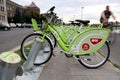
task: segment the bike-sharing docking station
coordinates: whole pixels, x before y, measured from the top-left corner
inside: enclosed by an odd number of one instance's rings
[[[0,80],[14,80],[15,76],[17,75],[16,72],[18,68],[19,64],[21,60],[20,56],[18,54],[11,52],[4,52],[0,54]],[[19,73],[18,71],[17,73]]]
[[[39,38],[37,38],[33,41],[35,42],[33,43],[29,53],[28,57],[26,61],[23,65],[24,66],[22,66],[24,71],[22,76],[18,76],[17,75],[16,80],[38,80],[41,72],[43,68],[44,65],[40,66],[35,66],[34,63],[38,61],[39,59],[40,61],[40,58],[36,60],[36,58],[37,58],[39,53],[41,53],[40,50],[40,49],[44,48],[42,47],[44,46],[39,44],[43,43],[39,41]]]
[[[21,60],[20,56],[15,53],[11,52],[5,52],[1,53],[0,58],[1,62],[0,60],[0,80],[38,80],[41,72],[44,65],[40,66],[35,66],[34,63],[38,61],[39,63],[40,58],[36,60],[36,57],[37,59],[39,53],[41,53],[41,51],[40,50],[44,48],[44,45],[41,45],[43,42],[40,40],[41,39],[36,37],[33,43],[29,53],[28,57],[26,61],[22,66],[23,67],[19,66],[19,64]],[[45,48],[44,51],[42,51],[44,54]]]
[[[42,42],[38,41],[39,38],[36,38],[35,42],[33,43],[32,48],[31,48],[29,53],[28,58],[24,66],[23,66],[25,71],[27,71],[33,69],[35,60],[39,52],[39,51],[42,47],[43,46],[39,44]]]
[[[4,52],[0,54],[0,80],[38,80],[39,77],[42,70],[43,66],[34,66],[34,64],[36,57],[39,52],[39,49],[43,48],[43,46],[39,44],[40,42],[36,40],[32,46],[30,53],[27,60],[23,65],[24,66],[20,66],[21,57],[17,54],[13,52]]]

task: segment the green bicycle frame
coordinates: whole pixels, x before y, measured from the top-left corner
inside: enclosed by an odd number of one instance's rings
[[[63,29],[55,25],[50,25],[48,23],[42,34],[44,35],[43,38],[48,34],[49,31],[52,35],[53,34],[57,41],[59,45],[63,50],[69,54],[76,55],[92,54],[96,53],[105,43],[106,42],[110,32],[110,29],[105,29],[101,27],[97,28],[90,28],[84,29],[86,28],[81,29],[80,33],[76,33],[76,35],[72,40],[71,42],[68,42],[68,38],[65,36],[67,36],[63,30],[61,30]]]
[[[106,42],[109,35],[110,31],[109,29],[99,28],[93,28],[85,29],[79,33],[77,34],[76,35],[70,43],[65,43],[62,38],[66,38],[61,36],[65,36],[65,34],[63,34],[62,30],[59,29],[61,28],[58,28],[59,32],[54,29],[54,25],[50,26],[49,24],[48,28],[52,33],[55,37],[60,47],[66,52],[73,55],[78,55],[91,54],[96,53],[105,43]]]

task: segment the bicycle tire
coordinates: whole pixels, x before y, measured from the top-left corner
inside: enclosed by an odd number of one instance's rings
[[[51,35],[47,35],[52,44],[53,48],[55,48],[57,44],[56,40],[54,36],[55,35],[49,34]]]
[[[51,43],[49,39],[48,37],[47,39],[46,35],[44,41],[46,43],[40,44],[43,46],[44,44],[44,47],[39,50],[39,56],[38,54],[36,59],[40,57],[41,60],[38,62],[37,60],[37,63],[35,59],[34,65],[40,65],[44,64],[49,61],[52,56],[53,52],[52,44]],[[27,60],[30,50],[32,46],[31,47],[32,43],[35,41],[35,37],[36,38],[40,37],[38,38],[43,37],[43,35],[38,33],[34,33],[32,34],[31,34],[25,37],[22,42],[21,44],[21,48],[20,49],[22,57],[26,60]],[[44,51],[46,50],[44,50],[46,47],[47,44],[49,48],[48,51],[49,49],[48,53]],[[42,60],[43,58],[43,62]],[[46,56],[48,57],[45,57]]]
[[[110,55],[110,49],[107,40],[104,45],[101,49],[99,49],[99,51],[97,51],[98,52],[92,55],[85,55],[85,56],[80,56],[80,59],[78,59],[79,63],[86,67],[86,68],[89,68],[89,69],[95,69],[100,67],[105,64],[108,59]],[[100,61],[100,58],[105,58],[101,61],[100,62],[96,63],[98,61],[96,56],[98,55],[99,57],[98,57]],[[106,56],[102,54],[105,53],[105,51],[106,51]],[[95,64],[92,63],[92,58],[93,58],[93,62],[95,62]],[[92,57],[90,58],[90,56]],[[99,54],[96,54],[99,53]],[[87,63],[88,60],[88,63]],[[106,50],[107,50],[107,51]],[[102,52],[103,51],[103,52]],[[95,59],[96,59],[96,60]],[[90,62],[91,61],[91,62]]]

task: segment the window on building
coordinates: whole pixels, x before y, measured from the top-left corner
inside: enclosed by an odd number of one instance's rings
[[[0,6],[0,11],[3,12],[5,11],[5,8],[2,6]]]
[[[10,11],[10,6],[9,7],[8,5],[7,10]]]
[[[3,7],[3,13],[5,11],[5,7]]]
[[[0,16],[0,20],[2,20],[1,15]]]
[[[5,1],[1,0],[0,1],[0,3],[3,3]]]
[[[5,15],[0,15],[0,21],[5,21]]]

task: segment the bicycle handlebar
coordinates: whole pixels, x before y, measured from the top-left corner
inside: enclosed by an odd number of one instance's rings
[[[49,21],[48,22],[48,23],[52,23],[51,22],[54,17],[55,15],[56,17],[56,13],[54,13],[55,6],[51,7],[47,12],[50,16],[51,14],[51,17]]]
[[[55,8],[55,6],[51,7],[47,12],[48,14],[48,12],[53,13],[53,12]]]

